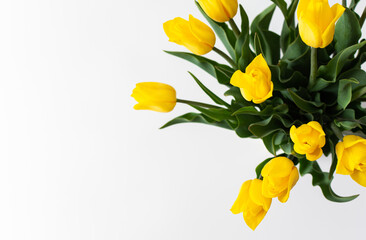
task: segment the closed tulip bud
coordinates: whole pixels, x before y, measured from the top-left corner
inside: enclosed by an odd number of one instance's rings
[[[215,21],[220,22],[225,22],[233,18],[237,14],[238,6],[238,0],[198,0],[199,5],[201,6],[204,11],[209,17]]]
[[[263,179],[263,183],[262,190],[263,196],[270,198],[278,197],[279,201],[283,203],[288,200],[290,191],[297,182],[299,178],[299,173],[297,168],[295,167],[293,162],[289,159],[285,157],[276,157],[269,161],[264,167],[261,172]]]
[[[330,7],[328,0],[300,0],[297,11],[297,15],[299,23],[299,30],[301,38],[306,44],[314,48],[324,48],[328,46],[333,40],[334,35],[335,31],[335,25],[336,21],[340,18],[345,10],[343,6],[336,4]]]
[[[268,211],[271,205],[272,200],[271,198],[267,198],[262,195],[262,180],[255,179],[253,180],[249,180],[243,183],[238,196],[231,209],[232,213],[235,214],[243,213],[244,220],[249,227],[253,230],[257,229],[256,228],[263,219]]]
[[[261,53],[248,65],[244,73],[239,70],[236,71],[231,78],[230,83],[234,86],[239,87],[242,95],[247,101],[252,101],[257,104],[261,103],[272,96],[273,90],[273,83],[271,80],[271,72],[265,60]]]
[[[306,158],[310,161],[314,161],[320,158],[323,154],[322,147],[326,144],[325,134],[322,127],[317,121],[312,121],[307,124],[304,124],[297,128],[293,125],[290,130],[290,135],[291,139],[294,143],[294,150],[299,154],[306,154]]]
[[[134,109],[139,110],[150,110],[160,112],[169,112],[173,110],[176,104],[177,99],[176,98],[176,92],[174,88],[169,85],[161,83],[155,82],[143,82],[137,84],[131,96],[139,103],[134,106]]]
[[[164,30],[170,41],[180,45],[184,46],[192,52],[197,55],[203,55],[211,51],[215,45],[216,39],[215,35],[212,29],[208,26],[199,20],[195,18],[191,15],[189,15],[189,21],[179,17],[169,21],[165,22],[163,25]]]
[[[336,153],[338,160],[337,168],[336,169],[336,173],[344,175],[350,175],[352,179],[361,185],[366,187],[366,139],[358,136],[352,135],[348,135],[343,138],[343,142],[339,142],[336,146]]]

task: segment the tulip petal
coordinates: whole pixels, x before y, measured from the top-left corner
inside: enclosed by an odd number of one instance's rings
[[[310,46],[314,48],[319,48],[322,44],[322,40],[320,31],[318,27],[312,21],[308,16],[303,14],[298,20],[299,20],[299,28],[300,36],[303,42]]]
[[[261,173],[264,178],[268,176],[275,177],[284,177],[289,176],[291,172],[294,165],[292,161],[289,159],[285,157],[277,157],[275,158],[274,158],[265,165],[262,170]]]
[[[323,154],[323,152],[321,148],[316,148],[316,150],[314,152],[310,153],[306,153],[306,158],[310,161],[314,161],[320,158]]]
[[[221,0],[222,5],[225,12],[228,18],[231,19],[235,16],[238,10],[238,0]]]
[[[351,173],[345,166],[343,162],[343,155],[345,147],[343,142],[338,142],[336,146],[336,153],[338,161],[336,169],[336,173],[338,174],[347,175],[351,174]]]
[[[299,173],[297,168],[295,167],[294,167],[289,177],[287,191],[283,194],[278,197],[279,201],[283,203],[287,202],[287,201],[289,197],[290,191],[296,184],[299,178]]]
[[[212,49],[214,47],[216,40],[215,34],[214,33],[212,29],[201,21],[191,15],[189,15],[189,17],[190,29],[192,33],[201,43],[206,44]]]
[[[223,6],[220,0],[198,0],[198,2],[201,7],[208,16],[215,21],[220,22],[225,22],[229,20],[230,19],[225,12],[223,8]]]
[[[345,10],[345,9],[342,5],[338,4],[336,4],[332,6],[331,11],[333,16],[334,16],[328,24],[322,35],[322,44],[321,48],[325,48],[327,46],[333,41],[335,30],[335,25],[336,21],[340,18]]]
[[[259,104],[265,101],[271,97],[273,96],[273,90],[274,86],[272,80],[270,83],[270,89],[267,94],[267,95],[264,96],[264,97],[257,99],[253,99],[253,101],[255,104]]]
[[[245,72],[248,73],[253,72],[251,71],[259,70],[265,75],[266,79],[272,80],[271,79],[271,72],[267,63],[264,58],[262,54],[260,54],[254,58],[252,62],[248,65]]]
[[[351,173],[351,178],[358,183],[363,186],[366,187],[366,171],[358,171],[356,170],[352,175]]]
[[[262,206],[263,202],[262,187],[262,180],[257,179],[253,179],[249,190],[250,199],[256,204]]]
[[[230,210],[233,214],[237,214],[243,212],[247,201],[248,201],[249,197],[249,190],[252,180],[248,180],[242,184],[239,194],[231,209]]]
[[[255,215],[247,214],[249,213],[244,213],[243,216],[245,223],[254,231],[264,218],[267,213],[266,211],[262,210],[262,211]]]

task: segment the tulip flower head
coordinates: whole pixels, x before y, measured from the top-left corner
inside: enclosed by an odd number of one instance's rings
[[[150,110],[160,112],[169,112],[173,110],[176,104],[176,92],[174,88],[169,85],[161,83],[155,82],[143,82],[137,84],[131,96],[139,103],[134,106],[134,109],[139,110]]]
[[[324,48],[328,46],[333,40],[334,35],[335,31],[335,25],[336,21],[340,18],[345,10],[345,8],[339,4],[335,4],[331,8],[327,0],[300,0],[297,11],[297,15],[299,23],[299,30],[302,41],[313,48]]]
[[[249,180],[243,183],[238,196],[231,209],[232,213],[235,214],[243,213],[244,220],[249,227],[253,230],[257,229],[256,228],[263,219],[267,213],[271,205],[272,200],[271,198],[267,198],[262,195],[262,180],[255,179],[253,180]]]
[[[295,167],[293,162],[289,159],[285,157],[276,157],[269,161],[263,168],[261,172],[263,179],[263,183],[262,190],[263,196],[270,198],[278,197],[279,201],[283,203],[288,200],[290,191],[297,182],[299,178],[299,173],[297,168]]]
[[[312,121],[307,124],[304,124],[297,128],[293,125],[290,130],[290,135],[291,139],[294,143],[294,150],[299,154],[306,154],[306,158],[310,161],[314,161],[320,158],[323,153],[322,148],[326,144],[325,134],[322,127],[317,121]]]
[[[179,17],[169,21],[165,22],[163,25],[164,30],[170,41],[180,45],[184,46],[192,52],[197,55],[203,55],[211,51],[215,45],[216,39],[215,35],[212,29],[204,23],[190,15],[189,16],[189,21]]]
[[[236,71],[231,78],[230,82],[232,85],[240,88],[242,96],[248,101],[252,101],[257,104],[261,103],[271,97],[273,92],[273,83],[271,80],[271,72],[265,60],[260,53],[247,67],[245,73],[244,73],[239,70]]]
[[[238,7],[238,0],[198,0],[199,5],[201,6],[204,11],[209,17],[215,21],[220,22],[224,22],[228,21],[234,17],[237,13]]]
[[[336,169],[336,173],[344,175],[350,175],[352,179],[361,185],[366,187],[366,139],[358,136],[353,135],[349,135],[344,137],[342,142],[339,142],[336,146],[336,153],[338,160],[337,168]]]

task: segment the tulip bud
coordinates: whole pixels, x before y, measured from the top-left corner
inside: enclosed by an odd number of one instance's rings
[[[263,179],[263,183],[262,190],[263,196],[270,198],[278,197],[279,201],[283,203],[288,200],[290,191],[297,182],[299,178],[299,173],[297,168],[295,167],[293,162],[289,159],[285,157],[276,157],[269,161],[263,168],[261,172]]]
[[[336,169],[336,173],[344,175],[350,175],[352,179],[361,185],[366,187],[366,139],[358,136],[352,135],[348,135],[343,138],[343,142],[339,142],[336,146],[336,153],[338,160],[337,168]]]
[[[335,31],[335,23],[342,15],[345,10],[343,6],[336,4],[331,7],[329,5],[328,0],[300,0],[297,11],[297,15],[299,23],[299,30],[301,38],[306,44],[314,48],[324,48],[328,46],[333,40],[334,35]]]
[[[249,227],[253,230],[257,229],[256,228],[263,219],[268,211],[271,205],[272,200],[271,198],[267,198],[262,195],[262,180],[256,179],[252,180],[249,180],[243,183],[238,196],[231,209],[233,214],[243,213],[244,220]]]
[[[165,22],[163,25],[164,30],[170,41],[180,45],[184,46],[192,52],[197,55],[203,55],[211,51],[215,45],[216,39],[215,35],[212,29],[208,26],[199,20],[195,18],[191,15],[189,15],[189,21],[179,17],[169,21]]]
[[[245,73],[244,73],[239,70],[236,71],[231,78],[230,83],[235,86],[240,88],[242,96],[248,101],[252,101],[257,104],[261,103],[272,96],[273,90],[273,83],[271,80],[271,72],[265,60],[260,53],[247,67]]]
[[[322,148],[326,144],[325,134],[322,127],[317,121],[312,121],[307,124],[304,124],[297,128],[293,125],[290,130],[290,135],[291,139],[294,143],[294,150],[299,154],[306,154],[306,158],[310,161],[314,161],[321,157],[323,153]]]
[[[139,110],[150,110],[160,112],[169,112],[173,110],[176,104],[176,92],[174,88],[169,85],[161,83],[155,82],[143,82],[137,84],[131,96],[139,103],[134,106],[134,109]]]
[[[224,22],[228,21],[233,18],[237,14],[238,6],[238,0],[198,0],[199,5],[201,6],[204,11],[209,17],[215,21],[220,22]]]

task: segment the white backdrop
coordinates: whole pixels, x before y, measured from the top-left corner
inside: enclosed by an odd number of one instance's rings
[[[187,18],[190,13],[203,20],[192,0],[121,1],[113,0],[12,0],[0,2],[0,239],[75,240],[82,239],[109,240],[232,239],[348,239],[363,236],[364,221],[366,213],[366,189],[358,185],[347,176],[336,175],[334,190],[341,195],[362,194],[356,201],[343,204],[331,203],[324,199],[319,188],[312,188],[309,175],[299,179],[286,205],[274,200],[270,211],[254,233],[245,225],[241,215],[232,215],[229,210],[237,195],[242,182],[255,177],[254,169],[259,162],[270,156],[259,140],[240,139],[231,131],[196,124],[179,125],[165,130],[157,129],[172,118],[192,110],[179,104],[173,112],[165,114],[133,110],[134,101],[130,96],[135,84],[142,81],[159,81],[174,85],[180,98],[210,102],[186,72],[190,70],[219,95],[225,90],[218,86],[213,79],[196,67],[164,53],[163,49],[181,51],[182,47],[168,42],[162,28],[162,23],[177,16]],[[243,1],[242,2],[251,19],[271,2],[267,0]],[[275,21],[272,25],[273,30],[279,31],[281,14],[276,10]],[[329,159],[321,159],[322,167],[329,164]],[[222,62],[213,52],[207,55]],[[361,3],[357,11],[362,10],[366,3]]]

